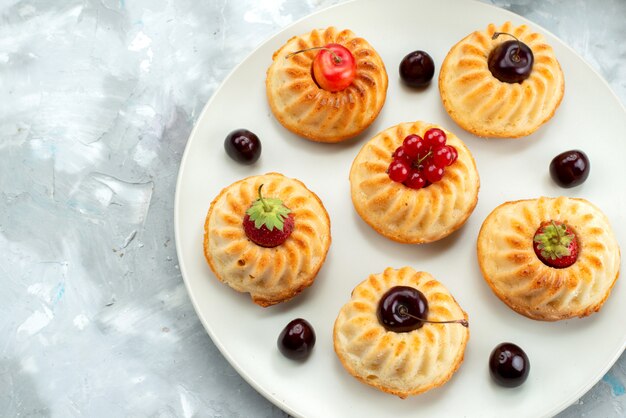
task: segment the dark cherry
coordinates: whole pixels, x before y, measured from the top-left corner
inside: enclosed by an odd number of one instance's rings
[[[552,178],[560,187],[569,188],[577,186],[583,183],[588,177],[590,170],[590,165],[588,157],[583,151],[577,150],[569,150],[558,155],[551,161],[549,169]]]
[[[530,365],[529,360],[525,352],[518,346],[512,343],[502,343],[495,347],[490,356],[489,363],[489,367],[491,376],[499,385],[507,387],[516,387],[524,383],[528,376],[530,369]]]
[[[245,129],[238,129],[231,132],[227,135],[224,143],[224,147],[227,155],[237,162],[248,165],[256,162],[259,158],[261,154],[261,143],[257,135],[250,131]]]
[[[427,85],[433,77],[435,69],[432,57],[427,53],[423,51],[417,50],[406,55],[402,60],[399,67],[399,73],[402,80],[408,85],[414,87],[418,87]]]
[[[533,67],[534,57],[532,50],[525,44],[516,39],[507,41],[500,44],[490,52],[488,59],[488,67],[494,77],[503,82],[512,83],[520,83],[529,77]],[[512,35],[504,33],[496,32],[491,39],[496,39],[500,34]]]
[[[421,319],[426,319],[428,312],[428,303],[423,293],[414,288],[406,286],[395,286],[390,289],[382,296],[377,309],[377,316],[379,321],[386,330],[400,333],[405,332],[409,332],[422,327],[424,323]]]
[[[310,323],[302,318],[297,318],[288,323],[279,335],[277,343],[279,349],[283,355],[291,359],[295,359],[297,360],[306,358],[311,351],[315,343],[316,339],[315,333]]]

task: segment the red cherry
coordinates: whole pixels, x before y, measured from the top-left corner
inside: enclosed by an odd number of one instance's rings
[[[281,332],[277,341],[277,345],[281,353],[290,359],[301,360],[307,357],[314,347],[316,340],[316,335],[314,330],[309,322],[301,318],[297,318],[288,323]]]
[[[412,158],[416,158],[420,154],[426,152],[426,143],[419,135],[411,134],[406,137],[403,142],[402,146],[407,155],[408,155]]]
[[[530,47],[522,42],[512,34],[504,32],[495,32],[492,37],[493,41],[501,35],[508,35],[515,39],[502,42],[491,51],[488,57],[488,68],[494,77],[502,82],[511,83],[521,83],[529,77],[533,69],[534,57],[533,52]]]
[[[438,147],[433,149],[433,163],[438,167],[445,167],[449,165],[452,160],[452,153],[449,146]]]
[[[500,344],[494,348],[489,357],[489,367],[490,375],[496,383],[502,386],[511,388],[519,386],[526,381],[530,370],[530,363],[527,354],[518,346],[512,343],[505,342]]]
[[[409,175],[409,165],[405,161],[401,160],[394,160],[390,165],[388,171],[389,176],[392,181],[401,183],[405,181]]]
[[[341,91],[351,85],[356,76],[356,62],[351,52],[345,47],[339,44],[334,43],[330,43],[319,49],[321,49],[314,59],[312,68],[314,80],[322,89],[333,92]]]
[[[432,128],[427,130],[424,135],[424,139],[427,145],[434,148],[440,146],[442,146],[446,144],[447,137],[443,130],[436,128]]]
[[[572,150],[561,153],[552,159],[549,168],[550,175],[557,185],[567,188],[574,187],[583,183],[587,178],[590,172],[590,163],[588,157],[583,151],[577,150]]]
[[[415,189],[420,189],[426,186],[426,180],[423,176],[422,172],[416,170],[412,170],[408,177],[404,182],[404,185],[410,188]]]
[[[425,178],[431,183],[439,182],[443,177],[444,171],[443,167],[438,167],[433,161],[425,166],[424,173]]]

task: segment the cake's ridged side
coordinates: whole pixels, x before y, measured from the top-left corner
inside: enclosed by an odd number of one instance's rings
[[[450,166],[446,167],[443,179],[420,190],[414,190],[391,180],[386,171],[392,160],[392,154],[408,134],[423,135],[426,130],[437,126],[421,122],[399,124],[379,133],[365,145],[354,160],[350,175],[353,202],[359,215],[378,232],[392,239],[402,242],[416,243],[429,242],[440,238],[454,231],[464,223],[476,204],[479,185],[479,180],[474,160],[466,146],[453,134],[445,130],[447,137],[447,144],[454,146],[458,153],[458,159]]]
[[[250,293],[255,302],[264,306],[270,305],[292,297],[311,284],[324,261],[330,244],[330,223],[327,212],[318,197],[300,182],[275,173],[269,173],[265,175],[250,177],[237,182],[224,189],[211,205],[205,227],[205,254],[212,269],[218,278],[238,291]],[[264,196],[279,198],[291,210],[295,220],[293,232],[285,242],[278,247],[270,248],[261,247],[248,239],[243,228],[243,220],[245,212],[252,202],[257,199],[257,190],[262,183]]]
[[[516,311],[533,319],[546,320],[558,320],[578,316],[586,316],[600,309],[610,292],[619,274],[620,262],[620,252],[617,242],[606,217],[600,210],[585,200],[561,197],[557,198],[543,198],[506,203],[495,209],[484,222],[478,237],[478,258],[485,279],[496,295]],[[542,223],[551,220],[563,222],[570,226],[576,234],[579,246],[579,256],[574,264],[567,268],[557,269],[544,265],[535,254],[532,241],[535,233]]]
[[[528,135],[552,117],[562,98],[564,87],[564,78],[559,64],[550,45],[546,43],[541,35],[533,32],[525,25],[514,27],[508,22],[498,28],[492,24],[484,31],[477,31],[469,35],[451,49],[443,63],[439,81],[439,85],[444,105],[452,118],[463,128],[479,136],[498,137],[516,137]],[[492,75],[488,67],[488,58],[490,53],[496,46],[513,38],[503,35],[494,40],[491,38],[495,31],[512,33],[522,42],[529,46],[534,56],[534,65],[529,77],[521,83],[511,83],[501,82]]]
[[[365,383],[401,397],[420,393],[445,383],[457,369],[462,361],[466,344],[469,337],[469,330],[458,324],[426,324],[421,328],[407,333],[398,333],[386,330],[379,322],[376,315],[378,303],[385,292],[394,286],[409,286],[420,290],[425,296],[429,304],[428,319],[438,321],[467,319],[467,315],[459,306],[444,286],[427,273],[417,272],[408,266],[398,270],[387,268],[383,273],[371,275],[354,289],[351,300],[341,309],[334,326],[335,350],[345,368],[357,378]]]
[[[323,30],[314,30],[307,34],[293,38],[274,54],[274,61],[268,71],[267,78],[267,92],[271,108],[278,120],[288,129],[297,134],[318,142],[337,142],[357,135],[374,121],[385,102],[388,80],[384,64],[381,58],[367,41],[348,30],[339,31],[332,27]],[[318,87],[311,76],[313,60],[319,51],[313,50],[285,58],[289,53],[305,49],[324,46],[329,43],[338,43],[348,48],[355,58],[357,67],[356,78],[350,86],[340,92],[329,92]]]

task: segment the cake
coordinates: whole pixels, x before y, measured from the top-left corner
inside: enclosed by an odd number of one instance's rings
[[[429,273],[415,271],[411,266],[398,269],[388,268],[379,274],[373,274],[354,288],[350,300],[341,308],[334,325],[333,336],[335,352],[345,369],[361,382],[402,398],[421,393],[442,385],[449,380],[462,363],[469,334],[467,316],[447,289]],[[410,327],[395,331],[381,312],[381,304],[397,289],[417,292],[420,298],[425,298],[425,312],[419,318],[447,323],[423,323],[402,324]],[[392,306],[398,313],[406,301],[399,297]]]
[[[584,199],[564,197],[552,198],[542,197],[537,199],[522,200],[504,203],[493,210],[486,218],[480,230],[477,242],[478,261],[485,280],[495,294],[514,311],[533,319],[547,321],[554,321],[577,317],[584,317],[598,311],[607,299],[619,275],[620,263],[620,251],[614,234],[607,218],[595,205]],[[551,245],[550,239],[554,240],[560,236],[563,245]],[[555,254],[549,257],[544,253],[551,248],[541,248],[552,246]]]
[[[349,30],[338,30],[332,26],[325,29],[317,29],[305,34],[293,37],[273,54],[273,61],[267,72],[266,83],[266,91],[271,110],[278,121],[291,132],[313,141],[331,143],[342,141],[356,136],[368,127],[377,117],[385,102],[388,83],[387,73],[382,59],[369,43]],[[338,44],[346,48],[353,57],[356,64],[356,71],[354,79],[349,86],[340,91],[329,91],[320,87],[314,80],[312,67],[320,48],[330,44]],[[297,50],[303,52],[294,54]]]
[[[553,116],[562,99],[564,91],[564,77],[559,63],[551,46],[545,41],[543,36],[525,25],[515,26],[509,21],[500,26],[489,24],[485,30],[478,30],[468,35],[451,48],[442,64],[439,76],[439,86],[442,102],[450,117],[462,128],[478,136],[486,137],[513,138],[530,135]],[[491,71],[497,60],[491,54],[500,46],[504,47],[506,42],[511,48],[508,53],[516,54],[518,45],[523,45],[532,51],[532,58],[524,74],[527,78],[520,81],[501,81],[496,75],[501,76],[497,70]],[[493,60],[490,65],[490,56]]]
[[[435,241],[447,236],[462,226],[471,214],[477,202],[479,186],[479,177],[474,160],[468,148],[456,135],[436,125],[420,121],[398,124],[377,134],[363,146],[353,162],[350,173],[351,196],[356,211],[366,223],[383,236],[402,243],[425,243]],[[388,172],[397,150],[409,135],[423,136],[431,129],[440,129],[447,136],[447,144],[454,147],[458,156],[454,162],[446,168],[441,180],[416,190],[391,179]]]
[[[211,203],[204,226],[204,254],[211,269],[217,278],[237,291],[250,293],[253,303],[266,307],[290,299],[312,284],[325,260],[331,242],[330,225],[328,214],[321,200],[301,182],[278,173],[268,173],[264,175],[253,176],[240,180],[223,189]],[[248,220],[251,206],[260,201],[261,188],[269,203],[282,202],[289,212],[286,216],[281,236],[282,242],[272,247],[263,246],[277,243],[259,245],[257,237],[250,238],[248,228],[255,229],[255,223]],[[258,231],[261,239],[271,235],[264,224]]]

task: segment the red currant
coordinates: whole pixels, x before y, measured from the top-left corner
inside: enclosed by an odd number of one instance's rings
[[[444,173],[444,167],[439,167],[433,162],[429,163],[431,164],[426,165],[424,172],[425,179],[431,183],[439,182],[442,178]]]
[[[402,148],[403,148],[406,154],[412,158],[416,158],[420,154],[424,152],[426,148],[426,145],[424,141],[420,136],[413,134],[406,136],[403,142]]]
[[[458,158],[458,154],[457,149],[451,146],[447,146],[450,148],[451,156],[451,160],[449,164],[447,165],[450,165],[454,163],[457,159]]]
[[[436,128],[432,128],[427,130],[424,135],[424,139],[427,145],[434,148],[440,146],[442,146],[446,144],[447,137],[443,130]]]
[[[401,183],[405,181],[409,175],[409,166],[404,160],[393,160],[389,167],[388,172],[389,177],[392,181]]]
[[[411,161],[412,162],[413,158],[407,154],[405,149],[402,145],[396,149],[392,155],[392,159],[400,161],[401,160],[405,161],[410,165]]]
[[[426,184],[426,179],[423,177],[422,172],[416,170],[412,170],[408,177],[405,181],[404,184],[408,187],[414,189],[419,189],[423,188]]]
[[[433,161],[435,165],[442,168],[449,165],[452,160],[452,153],[449,146],[438,147],[433,149]]]

